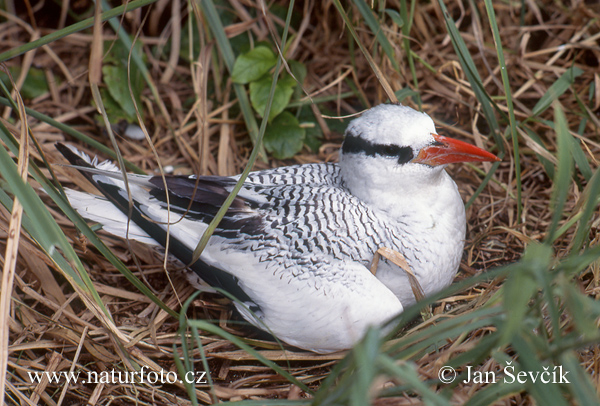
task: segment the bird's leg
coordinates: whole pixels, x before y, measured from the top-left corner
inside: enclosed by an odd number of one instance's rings
[[[382,256],[398,266],[406,272],[408,276],[412,291],[417,301],[421,300],[425,297],[424,292],[418,280],[410,268],[406,260],[402,254],[396,251],[386,247],[380,247],[375,253],[370,269],[374,276],[377,270],[378,264],[381,256]]]

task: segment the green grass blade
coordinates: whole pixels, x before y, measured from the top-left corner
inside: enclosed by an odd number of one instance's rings
[[[501,380],[500,382],[490,384],[479,390],[466,402],[464,406],[486,406],[494,404],[501,399],[520,392],[524,390],[521,385],[517,383],[509,384],[505,383]]]
[[[42,185],[45,191],[94,246],[133,284],[144,294],[161,308],[175,317],[175,312],[169,308],[121,262],[93,231],[75,210],[71,207],[62,191],[58,191],[55,187],[43,174],[34,162],[30,162],[29,171],[35,180]],[[37,195],[33,192],[37,199],[30,198],[29,204],[36,204],[35,214],[41,216],[50,216],[45,220],[34,217],[30,219],[35,228],[26,228],[33,235],[39,243],[44,241],[61,242],[60,249],[67,257],[70,263],[75,265],[77,272],[72,272],[74,268],[61,266],[65,272],[70,273],[70,277],[83,288],[89,289],[92,294],[96,290],[68,241]],[[0,139],[10,147],[13,154],[17,152],[18,145],[14,137],[0,126]],[[54,251],[51,245],[42,245],[43,250],[52,256]],[[35,229],[40,226],[43,232],[56,232],[48,236],[38,234],[39,230]],[[9,182],[11,188],[15,187],[15,183]],[[99,305],[104,307],[98,295]],[[25,214],[29,216],[30,211],[26,209]],[[56,237],[57,233],[63,238]]]
[[[461,65],[475,95],[481,106],[484,115],[488,123],[491,128],[491,132],[501,153],[501,158],[504,153],[504,147],[502,139],[500,137],[501,132],[500,127],[495,115],[494,110],[500,111],[484,88],[482,81],[475,64],[463,39],[445,5],[443,0],[438,0],[443,13],[449,35],[452,43]]]
[[[369,6],[364,0],[352,0],[355,5],[358,9],[365,22],[369,27],[375,36],[378,42],[387,56],[392,66],[396,71],[400,70],[393,48],[391,44],[381,28],[374,13]]]
[[[10,157],[5,148],[0,148],[0,172],[6,181],[6,186],[19,200],[23,208],[23,213],[30,219],[24,224],[29,224],[28,232],[34,238],[41,248],[60,268],[72,284],[76,284],[83,291],[90,295],[103,312],[110,317],[108,312],[88,275],[72,247],[64,234],[39,197],[28,183],[25,183],[19,175],[16,164]],[[3,139],[7,135],[0,132]],[[11,203],[7,210],[13,209]]]
[[[473,330],[495,324],[495,318],[501,314],[501,310],[496,308],[487,309],[483,308],[460,316],[444,320],[418,333],[413,334],[399,340],[390,347],[388,351],[395,359],[410,359],[443,346],[449,338],[457,337],[463,334]]]
[[[576,400],[573,404],[586,405],[592,405],[597,404],[598,400],[597,388],[593,384],[590,379],[590,375],[583,370],[580,364],[580,360],[572,353],[569,352],[559,357],[560,364],[563,368],[564,371],[569,371],[569,373],[564,377],[570,382],[564,386],[568,386],[570,392]]]
[[[544,369],[543,365],[536,356],[536,348],[522,336],[513,338],[512,345],[518,354],[518,363],[515,367],[514,374],[516,378],[518,372],[522,371],[530,373],[542,373]],[[558,385],[550,384],[545,384],[538,380],[533,383],[533,378],[529,377],[524,385],[528,391],[538,402],[538,404],[544,405],[567,406],[566,402],[558,389]],[[512,381],[513,378],[508,377]],[[552,369],[552,366],[547,367]]]
[[[46,115],[26,107],[25,110],[28,116],[33,117],[54,127],[85,143],[91,147],[116,160],[116,153],[104,145],[82,133],[69,127],[69,126],[57,121]],[[125,166],[132,171],[139,174],[145,174],[145,172],[129,161],[125,161]],[[7,106],[11,106],[10,100],[0,96],[0,104]]]
[[[535,105],[532,111],[532,116],[538,116],[543,112],[567,90],[574,83],[575,79],[585,72],[578,67],[572,66],[564,73],[550,86],[546,92]]]
[[[54,31],[43,37],[7,51],[0,53],[0,62],[2,62],[23,54],[29,51],[51,43],[74,33],[84,30],[93,26],[94,21],[94,17],[89,18],[59,30]],[[106,12],[101,14],[101,20],[105,21],[141,7],[151,4],[158,0],[135,0],[114,8]]]
[[[497,154],[501,159],[505,156],[504,143],[500,136],[501,132],[500,127],[494,111],[501,112],[485,89],[475,63],[463,39],[447,9],[443,0],[437,0],[442,10],[449,36],[464,72],[478,101],[479,101],[484,116],[491,130],[491,134],[494,138],[497,146],[500,152]],[[468,208],[487,185],[490,180],[499,166],[499,164],[494,164],[489,172],[480,184],[476,192],[467,203]],[[517,198],[520,203],[520,193]],[[521,190],[519,186],[518,190],[519,194]],[[519,202],[518,206],[520,209],[521,205]]]
[[[578,252],[582,247],[585,241],[588,237],[591,225],[590,221],[600,200],[600,170],[596,170],[589,183],[583,193],[586,195],[586,202],[583,208],[576,234],[573,240],[572,249],[573,252]]]
[[[404,362],[398,363],[392,359],[383,355],[377,358],[377,363],[381,366],[382,371],[394,378],[398,381],[405,382],[422,397],[423,400],[426,404],[440,406],[446,406],[451,405],[449,401],[435,392],[425,383],[415,370],[413,366]]]
[[[200,5],[206,17],[206,22],[209,26],[215,38],[225,64],[230,74],[232,74],[235,60],[233,49],[225,32],[223,25],[212,0],[200,0]],[[263,147],[259,130],[254,113],[244,86],[239,84],[233,84],[234,89],[250,136],[254,144],[259,150],[259,154],[266,162],[266,154]]]
[[[375,62],[366,48],[362,43],[352,24],[352,23],[339,0],[334,0],[333,3],[344,21],[348,30],[349,30],[351,34],[370,66],[382,87],[392,102],[397,102],[395,95],[388,82],[383,75],[381,71]]]
[[[554,164],[547,158],[540,154],[536,153],[537,157],[543,166],[545,171],[549,178],[554,178],[555,172]],[[543,149],[548,150],[544,144],[539,136],[536,132],[525,126],[523,126],[527,134],[536,144],[540,145]]]
[[[504,305],[507,315],[506,321],[502,329],[502,344],[507,344],[512,340],[514,336],[522,333],[524,319],[529,310],[528,304],[532,296],[537,293],[539,286],[539,282],[536,277],[537,270],[541,270],[543,272],[549,269],[552,258],[552,250],[550,246],[544,244],[532,243],[527,248],[520,262],[514,266],[514,271],[510,273],[505,283],[501,288],[504,296]]]
[[[177,313],[171,309],[161,300],[138,278],[122,262],[104,243],[97,235],[87,224],[85,220],[72,208],[62,193],[57,190],[49,183],[40,182],[44,187],[45,191],[50,195],[55,202],[79,230],[118,271],[143,294],[151,300],[162,309],[173,317],[177,317]]]
[[[496,16],[491,0],[485,0],[485,4],[495,44],[501,75],[502,81],[504,88],[505,99],[508,111],[508,115],[510,127],[510,133],[513,143],[513,155],[515,172],[517,195],[517,221],[521,223],[522,203],[522,186],[521,171],[520,156],[517,130],[509,78],[508,77],[508,71],[504,57],[502,42],[498,28]]]
[[[403,41],[403,46],[405,50],[407,58],[413,81],[413,86],[416,93],[415,97],[420,109],[421,105],[421,99],[419,91],[418,76],[416,70],[414,59],[418,58],[425,67],[429,66],[411,50],[410,34],[413,22],[413,18],[415,14],[416,0],[411,1],[410,13],[406,3],[407,0],[401,0],[400,5],[400,15],[404,22],[402,27]]]
[[[556,266],[557,271],[565,274],[566,276],[571,277],[579,274],[585,270],[596,261],[600,260],[600,245],[594,245],[578,255],[575,251],[563,261]]]
[[[61,231],[39,197],[28,183],[23,182],[17,170],[16,164],[11,158],[5,148],[0,148],[0,172],[10,188],[11,193],[18,197],[23,207],[24,211],[31,219],[32,223],[37,224],[39,229],[37,237],[39,245],[47,252],[54,252],[58,248],[67,250],[71,247]],[[77,258],[74,252],[69,259],[73,259]],[[6,137],[2,136],[3,140]]]
[[[553,212],[552,221],[547,233],[546,241],[553,242],[558,236],[556,232],[558,227],[559,222],[563,216],[563,212],[566,202],[571,179],[573,164],[571,149],[572,143],[570,139],[571,138],[564,113],[557,103],[555,106],[555,129],[557,137],[557,144],[558,164],[554,180],[552,198],[552,208]]]
[[[371,403],[369,398],[371,385],[377,374],[376,365],[373,360],[377,358],[380,351],[381,339],[381,331],[378,329],[369,329],[363,339],[352,350],[354,359],[357,366],[356,371],[356,378],[354,384],[351,388],[351,405],[356,406],[365,405]]]
[[[262,142],[268,121],[269,114],[273,100],[278,78],[282,63],[282,55],[279,53],[275,70],[275,75],[271,86],[263,120],[262,121],[255,144],[246,166],[235,186],[222,205],[202,236],[195,249],[193,255],[193,262],[197,261],[219,223],[222,219],[230,206],[241,189],[250,172],[255,161],[262,150]],[[282,38],[282,44],[285,44],[295,1],[291,1],[289,7],[285,26]],[[203,1],[202,4],[213,4],[209,1]]]
[[[489,182],[493,178],[495,173],[499,166],[500,166],[501,162],[494,162],[489,172],[485,176],[473,194],[465,205],[465,208],[469,208],[477,198],[479,195],[485,188]]]
[[[227,340],[240,348],[269,368],[279,374],[290,382],[296,385],[301,389],[309,393],[313,393],[311,389],[288,372],[272,361],[268,359],[236,336],[207,321],[201,320],[188,320],[187,325],[193,328],[217,335]]]
[[[572,145],[571,150],[576,165],[580,172],[583,176],[586,181],[590,181],[593,173],[592,169],[584,151],[581,146],[581,141],[574,137],[570,137]]]

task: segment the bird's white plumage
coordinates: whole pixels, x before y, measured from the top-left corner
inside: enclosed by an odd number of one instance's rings
[[[311,164],[253,172],[238,195],[238,207],[228,214],[209,242],[201,258],[204,263],[234,276],[238,285],[247,297],[248,306],[236,305],[246,320],[292,345],[318,352],[329,352],[348,348],[372,325],[381,325],[415,301],[406,273],[386,260],[381,261],[376,277],[368,269],[376,250],[382,246],[403,253],[427,295],[434,293],[451,284],[459,265],[465,237],[465,211],[456,185],[441,166],[430,166],[373,153],[367,154],[349,150],[340,154],[340,164]],[[187,212],[187,207],[169,212],[161,193],[152,188],[150,178],[137,176],[130,185],[132,197],[141,213],[159,224],[170,222],[169,234],[193,251],[211,218],[201,210],[213,210],[214,194],[228,193],[238,178],[200,178],[209,196]],[[405,106],[381,105],[368,111],[349,125],[346,137],[357,137],[371,145],[391,145],[410,148],[415,156],[423,148],[433,143],[434,124],[430,117]],[[106,230],[118,236],[125,236],[127,217],[107,199],[68,190],[70,202],[83,216],[103,224]],[[89,175],[98,183],[115,185],[121,198],[128,199],[117,169],[104,163],[99,164],[78,153],[95,167],[112,172],[108,177],[97,171]],[[147,243],[156,243],[153,237],[136,225],[130,222],[129,237]],[[180,199],[186,192],[182,190],[172,192]]]
[[[410,146],[418,150],[431,143],[433,140],[432,134],[436,132],[433,120],[425,113],[419,112],[409,107],[391,104],[383,104],[364,112],[359,119],[354,120],[348,125],[347,132],[360,134],[360,136],[366,140],[376,142],[380,144],[390,144]]]

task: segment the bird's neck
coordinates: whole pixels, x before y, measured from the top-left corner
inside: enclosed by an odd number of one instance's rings
[[[394,218],[411,218],[418,219],[421,213],[429,213],[443,211],[445,207],[462,203],[461,199],[454,182],[444,170],[440,171],[424,179],[417,176],[406,179],[401,179],[397,182],[392,182],[388,179],[384,179],[376,177],[361,177],[361,174],[355,174],[351,182],[345,182],[345,186],[357,197],[371,208],[382,211]]]

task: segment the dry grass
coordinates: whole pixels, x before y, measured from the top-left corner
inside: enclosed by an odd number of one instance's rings
[[[173,344],[180,355],[179,323],[142,294],[77,232],[72,223],[47,200],[52,212],[85,265],[113,320],[97,317],[31,238],[21,235],[9,316],[8,376],[5,396],[9,404],[189,404],[188,396],[182,385],[109,384],[30,383],[28,371],[132,371],[136,363],[156,370],[175,371]],[[176,23],[189,17],[185,6],[182,17],[169,11],[169,2],[159,1],[151,10],[140,37],[151,75],[167,115],[161,114],[158,103],[147,89],[142,96],[145,123],[164,166],[172,165],[177,173],[229,175],[241,172],[253,147],[235,106],[236,98],[229,83],[207,92],[206,84],[226,74],[209,38],[202,38],[202,61],[191,64],[177,57],[170,63],[156,57],[153,46],[164,47],[177,32]],[[600,108],[600,7],[579,1],[568,7],[558,2],[530,2],[523,16],[520,2],[497,2],[495,7],[511,81],[516,118],[522,121],[532,116],[532,108],[566,69],[575,65],[584,72],[560,98],[570,127],[595,171],[600,153],[599,118]],[[530,241],[543,241],[552,216],[552,183],[534,151],[555,162],[556,140],[552,127],[553,111],[548,108],[532,126],[547,150],[537,147],[528,134],[520,134],[523,214],[518,218],[513,156],[508,154],[488,185],[468,209],[468,240],[458,280],[478,275],[492,268],[517,261]],[[450,42],[438,4],[418,4],[409,40],[414,55],[432,68],[417,62],[417,81],[423,109],[435,119],[441,134],[462,138],[488,148],[493,146],[485,120]],[[339,96],[355,87],[359,96],[375,105],[387,99],[366,60],[349,47],[350,40],[332,2],[305,2],[297,5],[294,38],[286,56],[305,63],[309,72],[303,88],[310,96]],[[91,35],[86,31],[66,37],[6,63],[26,73],[32,66],[44,70],[50,91],[25,104],[108,145],[92,106],[88,80]],[[307,399],[307,394],[224,339],[207,333],[202,339],[214,385],[198,385],[196,395],[200,401],[255,399]],[[110,249],[171,308],[176,310],[193,293],[183,276],[171,270],[167,279],[160,255],[135,243],[130,247],[140,263],[136,264],[124,243],[106,236],[105,240]],[[475,14],[468,1],[448,6],[477,65],[487,92],[505,109],[502,86],[490,29]],[[13,48],[56,29],[58,12],[52,4],[39,4],[32,20],[23,8],[14,16],[0,15],[0,51]],[[277,350],[277,346],[258,342],[261,352],[315,390],[341,355],[328,356]],[[387,20],[382,27],[394,50],[401,69],[397,73],[377,47],[374,36],[354,12],[356,28],[394,90],[413,85],[399,28]],[[187,317],[218,320],[224,329],[244,338],[254,333],[234,323],[229,302],[218,295],[203,292],[195,301]],[[502,283],[494,279],[436,303],[432,313],[465,314],[488,300]],[[487,332],[484,328],[415,360],[421,378],[434,380],[443,361],[476,345]],[[246,33],[258,41],[271,39],[264,18],[253,19],[255,1],[230,1],[239,19],[225,29],[230,33]],[[342,135],[328,130],[329,121],[323,120],[325,138],[318,155],[306,150],[288,162],[257,161],[255,169],[296,163],[336,161]],[[30,117],[29,126],[51,163],[63,163],[53,145],[56,141],[77,142],[57,129]],[[449,168],[466,202],[474,193],[490,166],[455,165]],[[123,156],[149,173],[159,168],[148,144],[118,138]],[[597,263],[572,281],[590,297],[599,297],[600,273]],[[341,115],[360,111],[359,98],[352,96],[317,105],[312,108]],[[79,175],[58,165],[54,167],[61,184],[83,190],[92,190]],[[593,344],[579,355],[598,388],[598,347]],[[461,405],[483,385],[471,383],[454,387],[451,402]],[[146,9],[130,13],[122,22],[129,32],[135,32],[145,16]],[[418,398],[409,395],[376,400],[377,405],[421,404]],[[4,252],[10,212],[0,207],[0,252]],[[582,191],[572,182],[565,212],[575,214]],[[575,228],[569,229],[554,245],[559,256],[567,252]],[[533,404],[528,394],[523,392],[506,399],[503,404]],[[18,135],[21,124],[8,119],[12,110],[0,111],[4,123]],[[599,213],[593,219],[592,242],[598,243]],[[497,362],[489,359],[480,366],[481,371],[499,369]],[[580,129],[582,102],[591,117]],[[269,13],[272,23],[280,26],[283,22]],[[415,332],[431,321],[411,326]],[[578,175],[577,183],[585,186],[586,180]],[[107,28],[105,40],[114,38]],[[597,90],[588,94],[592,82]],[[383,389],[392,383],[380,382]]]

